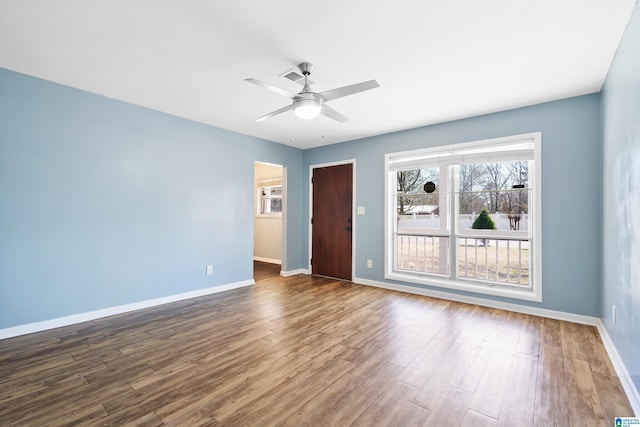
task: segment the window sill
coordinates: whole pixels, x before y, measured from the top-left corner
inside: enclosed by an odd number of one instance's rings
[[[412,283],[417,284],[468,292],[497,296],[515,299],[538,302],[542,302],[542,295],[539,291],[540,287],[529,287],[521,289],[514,289],[513,287],[495,284],[486,284],[473,282],[455,281],[427,274],[392,272],[384,274],[386,279]],[[537,293],[534,289],[538,289]]]

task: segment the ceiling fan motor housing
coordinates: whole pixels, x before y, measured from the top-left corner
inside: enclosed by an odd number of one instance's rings
[[[307,76],[311,74],[311,72],[313,69],[313,64],[312,64],[308,62],[302,62],[304,63],[300,63],[298,66],[303,75]]]

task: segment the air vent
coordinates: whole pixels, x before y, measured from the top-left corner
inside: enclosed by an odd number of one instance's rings
[[[287,72],[282,76],[292,81],[297,82],[302,79],[303,79],[303,76],[299,74],[292,70],[291,70]]]
[[[292,81],[301,85],[304,85],[304,76],[297,72],[292,69],[290,69],[279,75],[291,81]],[[309,79],[308,82],[309,84],[313,84],[313,81]]]

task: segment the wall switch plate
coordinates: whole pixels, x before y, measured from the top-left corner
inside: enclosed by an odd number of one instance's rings
[[[367,262],[367,268],[371,269],[373,266],[373,261],[370,259],[368,259]]]
[[[615,305],[612,305],[612,322],[615,323],[616,323],[617,312],[616,307]]]
[[[357,209],[357,215],[365,215],[365,207],[363,206],[358,206]]]
[[[208,275],[212,275],[213,273],[213,266],[211,265],[207,265],[206,270],[206,274]]]

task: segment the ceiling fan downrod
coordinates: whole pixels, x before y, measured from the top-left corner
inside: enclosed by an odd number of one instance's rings
[[[312,92],[310,87],[308,83],[308,77],[313,69],[313,64],[312,64],[308,62],[304,62],[298,65],[298,66],[300,70],[304,76],[304,84],[303,88],[302,93],[311,92]]]

